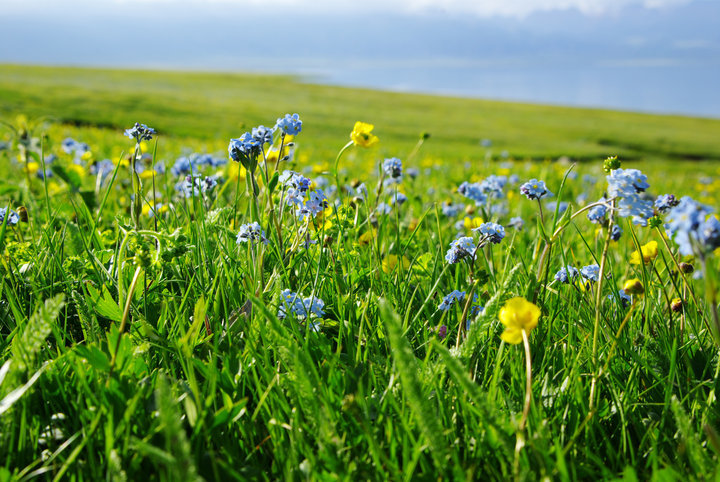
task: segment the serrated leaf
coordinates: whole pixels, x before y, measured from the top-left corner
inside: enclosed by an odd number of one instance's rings
[[[98,314],[115,322],[120,322],[122,318],[122,311],[110,294],[104,285],[102,289],[102,294],[95,288],[92,285],[88,284],[86,288],[92,299],[92,305],[96,312]]]

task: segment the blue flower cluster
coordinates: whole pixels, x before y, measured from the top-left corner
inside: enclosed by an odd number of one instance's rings
[[[607,298],[613,301],[617,301],[625,308],[629,306],[632,300],[630,296],[626,294],[624,290],[620,289],[617,293],[611,293],[607,295]]]
[[[219,177],[215,176],[208,176],[204,178],[200,176],[193,176],[187,175],[185,179],[176,185],[176,190],[183,194],[185,198],[197,197],[202,193],[203,195],[211,193],[215,188],[217,186]]]
[[[447,311],[457,302],[462,302],[466,296],[466,292],[464,291],[453,290],[453,291],[444,297],[442,303],[438,306],[438,310]]]
[[[105,180],[107,176],[113,172],[116,166],[110,159],[105,159],[95,163],[90,166],[90,172],[95,175],[100,177],[102,182]]]
[[[302,122],[299,117],[297,113],[291,115],[287,114],[283,117],[277,119],[276,128],[281,129],[284,134],[296,136],[295,135],[299,134],[302,128]]]
[[[442,205],[441,209],[443,214],[447,217],[455,217],[461,212],[465,209],[465,205],[461,203],[462,204],[447,203],[447,202]]]
[[[62,151],[67,154],[73,156],[73,163],[80,165],[84,165],[83,155],[91,150],[88,144],[74,140],[73,138],[68,137],[63,140],[61,146]],[[53,161],[46,159],[46,165]]]
[[[237,138],[231,139],[228,148],[229,158],[235,162],[246,163],[250,159],[258,155],[262,147],[261,143],[258,140],[254,139],[251,133],[247,132]]]
[[[605,204],[599,204],[589,209],[587,215],[587,219],[594,223],[599,223],[601,224],[605,222],[605,217],[609,207]],[[606,203],[607,199],[604,197],[597,201],[601,203]]]
[[[402,162],[400,159],[392,157],[384,160],[382,167],[382,169],[385,175],[396,180],[402,176]]]
[[[483,206],[487,201],[487,197],[496,198],[503,198],[504,194],[503,190],[508,181],[507,176],[502,176],[490,175],[481,182],[471,183],[464,181],[458,188],[458,192],[465,197],[475,201],[476,205]]]
[[[262,228],[257,222],[252,222],[241,225],[235,242],[238,244],[246,242],[253,244],[259,241],[265,244],[269,242],[265,236],[264,230]]]
[[[8,216],[8,208],[2,207],[4,208],[0,208],[0,226],[5,222],[6,215],[7,217],[7,226],[15,226],[19,222],[19,218],[18,214],[11,209]]]
[[[396,205],[401,205],[407,201],[407,196],[404,194],[400,192],[395,192],[391,197],[391,204],[393,205],[398,204]]]
[[[151,128],[144,124],[141,124],[136,122],[132,128],[125,130],[124,135],[132,139],[135,139],[138,143],[145,140],[151,140],[153,135],[157,134],[156,133],[155,129]]]
[[[447,252],[445,258],[450,264],[455,264],[468,257],[473,258],[476,250],[476,246],[472,237],[461,237],[450,242],[450,248]]]
[[[600,272],[599,265],[595,264],[583,267],[580,271],[582,277],[589,281],[596,282],[599,280]]]
[[[675,196],[671,194],[665,194],[657,197],[654,204],[656,209],[661,213],[667,213],[671,209],[679,204],[679,200],[677,200]]]
[[[491,222],[487,222],[482,224],[478,227],[473,229],[474,232],[480,233],[480,239],[479,244],[482,245],[487,241],[493,244],[498,244],[505,236],[505,230],[503,226],[499,224]]]
[[[628,217],[632,216],[633,223],[645,226],[647,225],[647,219],[653,216],[653,201],[643,199],[639,196],[650,186],[647,182],[647,177],[640,171],[636,169],[615,169],[606,177],[608,184],[608,195],[612,198],[619,198],[618,205],[618,214],[622,217]]]
[[[547,188],[544,181],[535,179],[531,179],[525,183],[520,186],[520,190],[521,194],[525,195],[529,200],[533,200],[540,199],[553,196],[554,194],[550,191]]]
[[[304,202],[306,193],[309,189],[312,182],[310,179],[295,171],[285,170],[279,178],[279,182],[284,186],[286,190],[284,194],[288,205],[294,205],[297,207],[301,207]]]
[[[307,192],[307,198],[303,205],[296,210],[296,215],[300,218],[301,222],[307,216],[313,217],[322,212],[328,207],[328,202],[327,198],[321,189],[317,189]]]
[[[555,274],[554,279],[559,282],[565,284],[573,282],[579,275],[579,271],[575,267],[571,266],[566,266],[568,267],[563,267]]]
[[[507,227],[515,229],[519,231],[523,229],[524,225],[524,220],[520,217],[513,217],[509,220],[509,225],[508,223]]]
[[[217,168],[226,164],[227,160],[223,158],[215,157],[209,154],[200,154],[194,153],[187,156],[183,156],[178,158],[170,169],[172,174],[176,176],[191,174],[195,175],[199,173],[199,169],[204,166],[209,166],[213,168]],[[156,164],[155,170],[160,172]]]
[[[325,304],[322,299],[315,297],[309,297],[303,298],[297,293],[293,292],[288,289],[281,291],[281,301],[277,315],[279,319],[285,319],[289,312],[299,319],[306,320],[313,316],[321,319],[325,315],[324,308]]]
[[[668,235],[678,244],[680,253],[684,255],[698,254],[703,255],[708,253],[720,246],[720,221],[713,215],[710,207],[701,204],[686,195],[685,197],[681,198],[677,205],[669,210],[665,227]]]

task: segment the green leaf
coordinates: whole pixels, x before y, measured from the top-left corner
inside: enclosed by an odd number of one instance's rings
[[[110,294],[108,290],[104,285],[102,288],[102,294],[95,288],[91,285],[87,283],[86,287],[92,299],[92,305],[96,312],[98,314],[115,322],[120,322],[122,317],[122,311]]]
[[[65,305],[64,301],[65,297],[63,293],[52,298],[45,300],[44,305],[39,308],[30,318],[27,324],[21,334],[15,336],[12,343],[13,363],[14,370],[19,371],[23,371],[32,366],[47,337],[52,332],[52,325]]]
[[[390,303],[381,297],[379,305],[381,318],[386,326],[396,368],[399,373],[403,389],[417,424],[430,447],[432,456],[438,471],[446,469],[449,462],[452,467],[458,467],[450,461],[447,449],[448,443],[443,437],[443,428],[438,421],[437,415],[437,408],[432,405],[423,389],[418,373],[417,361],[407,340],[404,335],[400,317],[394,312]]]
[[[269,189],[270,194],[272,194],[275,190],[277,186],[279,179],[279,172],[275,172],[271,179],[270,179],[268,187]]]

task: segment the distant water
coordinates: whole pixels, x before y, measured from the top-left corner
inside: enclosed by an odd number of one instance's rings
[[[487,65],[467,63],[462,65],[441,65],[435,68],[387,61],[379,63],[367,62],[346,63],[339,66],[316,65],[294,66],[285,64],[285,69],[307,76],[310,82],[398,91],[436,94],[548,104],[589,107],[716,118],[720,118],[720,65],[699,65],[679,66],[669,62],[610,62],[593,66],[553,66]]]

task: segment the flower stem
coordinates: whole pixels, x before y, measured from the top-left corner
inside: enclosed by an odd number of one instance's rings
[[[604,278],[604,271],[611,239],[612,227],[614,223],[614,216],[610,215],[603,249],[599,267],[599,272],[595,296],[595,315],[593,331],[592,357],[593,369],[593,377],[591,382],[591,386],[589,404],[589,411],[593,410],[597,382],[598,378],[598,358],[597,354],[598,346],[598,340],[602,300],[602,290]],[[614,208],[614,200],[612,204]]]

